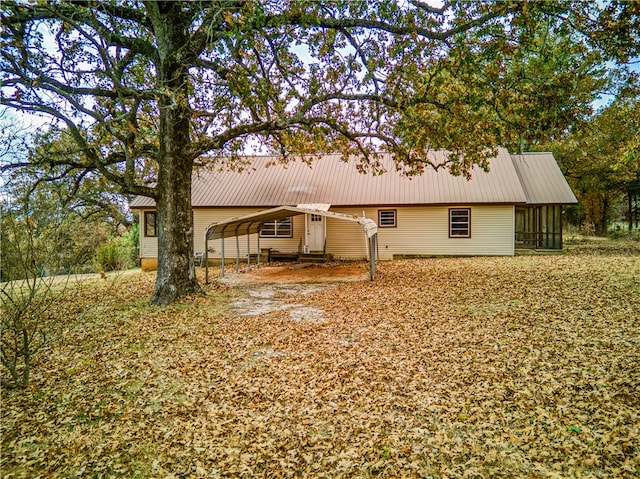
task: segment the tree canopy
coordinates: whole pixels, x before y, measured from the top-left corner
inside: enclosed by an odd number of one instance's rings
[[[192,168],[201,164],[215,167],[237,161],[244,153],[264,151],[275,152],[283,158],[330,151],[356,156],[365,170],[377,170],[376,151],[391,151],[408,173],[418,173],[426,167],[447,168],[457,174],[469,174],[474,163],[486,167],[495,146],[521,147],[564,132],[572,122],[589,114],[591,102],[607,84],[604,61],[628,58],[638,53],[638,22],[638,6],[616,1],[602,7],[590,2],[470,2],[448,1],[437,7],[422,1],[260,1],[238,0],[166,2],[124,0],[101,2],[3,2],[0,64],[2,69],[1,103],[7,107],[55,117],[75,142],[77,155],[66,163],[67,172],[94,171],[125,193],[151,196],[157,203],[159,229],[158,276],[153,301],[162,304],[199,290],[193,267],[190,192]],[[452,151],[444,165],[430,164],[425,153],[435,148]]]
[[[562,166],[580,202],[581,211],[577,222],[586,225],[591,225],[600,233],[606,233],[608,223],[617,208],[621,209],[628,222],[630,232],[638,221],[640,200],[640,94],[628,92],[614,100],[611,104],[599,111],[590,120],[579,125],[563,138],[543,147],[551,149]]]

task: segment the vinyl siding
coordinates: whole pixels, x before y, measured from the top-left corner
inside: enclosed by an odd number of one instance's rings
[[[471,208],[471,238],[449,238],[449,206],[409,206],[396,208],[397,228],[378,228],[378,252],[380,260],[392,259],[394,255],[424,255],[428,256],[447,255],[457,256],[476,255],[514,255],[514,209],[513,205],[474,206],[456,205],[456,208]],[[361,259],[368,257],[367,244],[358,224],[327,218],[327,251],[337,259]],[[204,252],[204,234],[207,227],[214,222],[259,211],[263,208],[208,208],[194,210],[194,252]],[[260,238],[260,247],[273,249],[284,252],[296,252],[300,243],[304,244],[305,226],[305,215],[293,216],[293,238]],[[352,207],[348,208],[330,208],[335,212],[351,215],[364,216],[378,222],[378,210],[390,208],[364,208]],[[148,238],[140,235],[141,258],[157,258],[157,238]],[[221,258],[221,240],[209,241],[209,258]],[[225,244],[225,258],[236,258],[236,239],[226,239]],[[247,257],[247,236],[239,236],[240,257]],[[257,235],[250,235],[251,254],[257,254]],[[144,215],[140,212],[142,222]]]
[[[396,207],[397,228],[378,228],[378,250],[380,259],[392,259],[394,255],[425,255],[429,256],[446,255],[458,256],[475,255],[514,255],[514,207],[510,205],[482,206],[472,206],[456,205],[456,208],[471,208],[471,238],[449,238],[449,207]],[[364,237],[356,225],[340,224],[336,221],[329,221],[327,225],[327,250],[337,258],[365,258],[366,254]],[[337,208],[332,210],[340,213],[364,215],[377,221],[378,208]]]
[[[158,250],[157,245],[157,237],[148,237],[144,236],[144,211],[155,211],[148,209],[146,210],[139,210],[139,217],[140,233],[139,237],[140,245],[140,258],[157,258],[157,254]]]

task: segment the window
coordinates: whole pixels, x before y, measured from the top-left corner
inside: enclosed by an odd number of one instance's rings
[[[265,237],[278,238],[276,237],[285,238],[292,238],[292,219],[293,218],[289,217],[282,220],[277,220],[264,223],[260,231],[260,236]]]
[[[144,213],[144,237],[157,237],[157,214],[154,210],[153,212],[148,211]]]
[[[311,214],[311,221],[314,222],[321,222],[323,217],[320,215],[315,214]]]
[[[468,238],[471,236],[470,223],[470,208],[462,208],[458,209],[449,209],[449,237],[456,238]]]
[[[396,210],[394,209],[392,210],[378,210],[378,227],[397,227],[396,218]]]

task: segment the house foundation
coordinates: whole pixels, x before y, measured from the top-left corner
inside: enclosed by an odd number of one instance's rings
[[[141,268],[143,272],[154,271],[158,270],[157,269],[157,258],[141,258]]]

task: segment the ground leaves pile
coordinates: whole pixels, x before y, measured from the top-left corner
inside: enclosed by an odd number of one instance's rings
[[[282,307],[261,315],[240,315],[228,306],[244,294],[239,287],[215,286],[212,292],[166,308],[147,306],[154,276],[147,274],[123,278],[116,292],[109,293],[106,307],[99,308],[41,358],[28,391],[2,391],[2,473],[4,477],[468,477],[638,477],[640,469],[640,250],[583,248],[558,256],[526,256],[510,258],[444,258],[380,263],[378,280],[345,283],[304,295],[292,293],[285,300],[324,314],[309,320]],[[95,285],[87,290],[87,302],[105,302]]]

